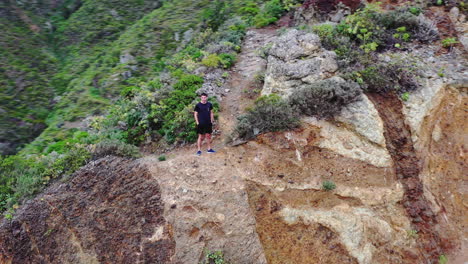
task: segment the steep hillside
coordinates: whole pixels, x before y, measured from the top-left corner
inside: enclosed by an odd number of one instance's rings
[[[19,104],[12,104],[8,120],[20,109],[30,110],[31,103],[37,98],[44,104],[43,119],[37,121],[40,134],[17,154],[0,159],[1,184],[0,207],[2,211],[38,192],[52,179],[68,175],[81,166],[104,153],[111,153],[117,148],[120,155],[137,156],[140,145],[150,150],[172,148],[176,145],[194,141],[196,136],[193,130],[194,121],[190,117],[197,89],[207,91],[219,98],[228,74],[227,70],[235,62],[246,27],[250,25],[264,26],[275,21],[293,2],[283,5],[276,1],[236,1],[230,2],[201,0],[197,1],[168,1],[164,2],[142,1],[120,3],[116,1],[57,2],[58,7],[54,9],[46,2],[32,6],[11,3],[9,9],[21,9],[40,25],[51,24],[51,29],[37,27],[38,37],[47,37],[42,48],[55,59],[53,74],[44,77],[48,84],[49,94],[43,94],[47,89],[34,90],[38,95],[31,99],[23,98],[24,107],[15,108]],[[5,126],[5,133],[16,134],[23,142],[29,138],[16,132],[21,126]],[[40,15],[49,16],[40,20]],[[11,91],[18,91],[13,85]]]
[[[16,152],[16,147],[28,142],[39,134],[45,127],[45,123],[55,92],[49,81],[56,70],[56,58],[46,47],[46,36],[41,35],[39,27],[25,11],[8,1],[1,1],[0,6],[0,29],[2,33],[0,37],[0,103],[1,114],[0,121],[0,154],[11,154]]]
[[[0,23],[4,33],[1,37],[2,49],[1,63],[2,67],[2,108],[7,115],[2,115],[2,124],[0,140],[3,154],[15,153],[17,148],[37,137],[47,125],[46,120],[55,103],[59,101],[64,92],[79,89],[76,87],[67,87],[70,81],[82,75],[78,61],[86,64],[95,61],[96,51],[96,46],[108,46],[110,41],[116,39],[127,27],[147,13],[160,6],[161,3],[153,1],[140,1],[120,3],[119,1],[55,1],[25,2],[3,1],[0,7],[2,15]],[[102,107],[103,102],[94,99],[94,103],[100,102]]]

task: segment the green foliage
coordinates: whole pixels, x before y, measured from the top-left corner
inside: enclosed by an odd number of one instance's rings
[[[353,82],[348,82],[332,78],[322,81],[317,82],[301,89],[296,90],[289,96],[289,104],[299,113],[311,116],[316,116],[320,118],[329,118],[340,112],[343,107],[356,100],[356,99],[361,93],[359,85]]]
[[[224,253],[223,255],[222,251],[216,251],[212,252],[208,252],[206,253],[204,261],[203,260],[202,264],[227,264],[227,263],[224,258]]]
[[[445,75],[444,71],[445,73],[445,68],[443,67],[441,68],[440,68],[437,74],[439,77],[444,77]]]
[[[446,48],[450,48],[454,46],[456,44],[460,42],[454,37],[449,37],[451,38],[446,38],[442,40],[442,46]]]
[[[375,51],[381,42],[380,38],[379,38],[383,31],[383,28],[379,25],[375,23],[376,18],[381,11],[378,4],[368,4],[362,9],[357,10],[354,14],[347,16],[345,20],[338,25],[337,29],[339,33],[346,34],[349,36],[359,44],[359,47],[367,52]]]
[[[413,229],[412,230],[408,230],[407,233],[408,238],[413,239],[417,239],[418,237],[418,231]]]
[[[265,79],[265,71],[260,71],[256,73],[254,77],[255,82],[259,83],[263,83]]]
[[[322,184],[322,189],[324,189],[326,191],[330,191],[335,189],[336,187],[335,183],[331,181],[324,181]]]
[[[93,159],[98,159],[105,156],[110,155],[125,157],[136,158],[141,157],[138,147],[133,145],[127,144],[119,140],[113,139],[104,139],[99,142],[93,147],[91,151]]]
[[[133,86],[128,86],[123,89],[122,90],[120,94],[122,97],[131,98],[135,96],[140,89],[141,91],[141,87]]]
[[[1,111],[0,118],[0,142],[7,142],[11,144],[8,149],[1,149],[0,154],[14,154],[17,148],[30,141],[40,133],[45,128],[45,122],[48,112],[51,108],[50,99],[54,97],[54,90],[51,85],[51,76],[57,69],[55,56],[43,49],[45,38],[37,34],[33,34],[26,24],[13,12],[2,12],[0,19],[0,44],[0,107]],[[14,10],[15,3],[6,1],[0,4],[0,10]]]
[[[13,214],[10,212],[6,212],[4,215],[5,219],[11,221],[13,218]]]
[[[229,68],[235,63],[236,59],[236,55],[232,53],[221,53],[219,56],[221,64],[222,64],[223,68],[227,69],[228,68]]]
[[[401,99],[404,101],[408,101],[409,99],[409,93],[408,92],[404,92],[403,94],[402,92]]]
[[[267,2],[266,2],[264,6],[258,14],[253,18],[254,24],[257,27],[263,27],[268,25],[278,20],[278,19],[283,12],[284,10],[279,0],[271,0]]]
[[[261,133],[295,128],[299,124],[297,116],[283,99],[275,94],[271,94],[271,95],[259,97],[252,108],[248,109],[246,114],[242,115],[238,118],[238,123],[235,129],[236,136],[243,139],[249,139]]]
[[[423,11],[418,7],[410,7],[409,10],[409,12],[416,16],[417,16]]]
[[[399,93],[402,93],[416,89],[419,85],[414,75],[418,75],[416,66],[408,60],[407,61],[399,60],[395,60],[388,63],[378,63],[373,66],[369,66],[358,72],[354,72],[355,76],[359,76],[364,81],[363,87],[366,91],[384,93],[395,91]]]
[[[266,1],[262,8],[258,8],[257,4],[251,4],[248,8],[243,10],[244,12],[253,16],[252,20],[254,26],[259,27],[263,27],[277,21],[285,12],[298,5],[300,1],[294,0],[288,0],[284,1],[276,0],[270,0]]]
[[[401,8],[390,11],[383,11],[380,7],[378,3],[367,5],[363,8],[348,16],[337,25],[327,24],[318,25],[313,27],[313,31],[319,35],[325,48],[334,50],[340,58],[351,58],[347,60],[352,60],[360,53],[355,51],[355,47],[359,47],[363,51],[367,53],[371,53],[401,46],[402,41],[407,42],[413,39],[423,42],[427,42],[435,40],[438,36],[437,29],[433,23],[423,17],[419,17],[415,15],[416,9],[406,8]]]
[[[444,264],[448,263],[448,258],[443,254],[444,255],[440,255],[439,258],[439,264]]]
[[[220,57],[215,54],[209,54],[208,56],[203,59],[201,63],[206,66],[208,67],[212,67],[214,68],[218,67],[221,61]]]
[[[187,1],[165,1],[133,0],[124,2],[117,0],[85,1],[80,4],[74,0],[58,6],[54,11],[41,13],[45,16],[37,21],[39,25],[45,25],[47,20],[52,22],[52,28],[40,32],[49,32],[43,37],[31,33],[28,27],[15,17],[0,18],[0,25],[3,33],[0,42],[8,44],[0,50],[0,85],[7,88],[0,93],[2,101],[1,109],[8,111],[6,116],[13,117],[8,125],[2,120],[10,134],[0,133],[0,137],[22,144],[44,130],[34,141],[23,148],[18,155],[0,158],[0,211],[4,210],[34,195],[55,179],[68,176],[88,161],[108,154],[135,157],[139,156],[138,145],[147,140],[164,140],[168,143],[193,142],[196,138],[193,110],[197,97],[196,92],[203,84],[203,77],[191,74],[202,64],[226,68],[233,66],[247,27],[254,25],[255,17],[273,21],[295,4],[295,0],[281,1],[207,1],[203,0]],[[65,128],[66,121],[80,121],[87,117],[92,120],[89,133]],[[16,80],[21,80],[24,87],[18,92]],[[216,112],[219,106],[214,98],[210,98]],[[16,2],[22,8],[37,8]],[[208,53],[213,62],[202,59]],[[14,130],[17,123],[26,124]],[[45,5],[39,0],[38,5]]]
[[[69,147],[69,151],[63,154],[59,154],[55,152],[48,155],[37,155],[26,157],[18,155],[5,157],[0,159],[0,202],[2,211],[16,203],[33,196],[33,195],[42,190],[50,180],[70,175],[86,163],[91,157],[89,152],[83,145],[77,144]]]
[[[11,199],[12,195],[12,190],[10,190],[6,189],[11,187],[9,186],[7,187],[6,185],[2,184],[0,185],[2,188],[2,190],[0,192],[0,212],[2,212],[8,209],[8,204]]]
[[[164,155],[160,155],[158,158],[159,161],[165,161],[166,160],[166,156]]]

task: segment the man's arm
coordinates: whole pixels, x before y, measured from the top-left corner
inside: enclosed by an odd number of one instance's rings
[[[197,126],[199,123],[198,116],[198,112],[196,111],[194,111],[194,116]]]
[[[215,120],[214,117],[214,115],[213,110],[210,110],[210,115],[211,123],[213,124]]]

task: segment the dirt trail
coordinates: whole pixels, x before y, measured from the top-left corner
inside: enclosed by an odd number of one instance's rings
[[[225,89],[229,89],[229,93],[223,99],[221,106],[220,119],[219,121],[222,132],[224,138],[230,134],[234,127],[238,116],[242,113],[244,109],[252,103],[253,99],[248,97],[247,94],[252,92],[258,85],[258,81],[255,80],[255,76],[265,70],[267,61],[259,55],[259,50],[272,42],[277,33],[276,32],[279,27],[275,26],[271,26],[259,29],[249,29],[242,45],[242,50],[234,67],[230,72],[230,78]]]
[[[438,224],[436,216],[432,210],[429,202],[425,197],[423,191],[423,184],[419,176],[421,171],[421,163],[419,159],[416,155],[411,137],[411,133],[403,115],[401,102],[395,94],[384,95],[374,94],[369,94],[369,98],[372,100],[384,122],[385,136],[388,150],[394,161],[397,179],[403,184],[405,191],[403,203],[408,215],[412,221],[413,227],[418,233],[418,240],[420,248],[420,252],[425,258],[424,263],[438,263],[439,256],[443,254],[442,243],[437,230]]]

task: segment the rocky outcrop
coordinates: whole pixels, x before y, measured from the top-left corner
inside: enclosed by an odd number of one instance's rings
[[[154,179],[161,187],[164,204],[164,217],[172,227],[176,245],[175,252],[171,263],[200,263],[207,251],[221,250],[226,256],[229,263],[267,263],[255,227],[255,218],[248,205],[248,198],[243,179],[241,169],[232,164],[237,161],[222,153],[208,157],[204,154],[199,157],[182,152],[165,162],[158,162],[153,158],[146,158],[145,162],[153,175]]]
[[[172,228],[163,217],[164,208],[161,199],[161,190],[157,182],[153,180],[147,169],[136,162],[124,159],[108,157],[91,163],[73,175],[69,183],[63,184],[57,183],[42,194],[27,203],[16,212],[13,220],[3,220],[0,226],[0,263],[167,263],[174,253],[175,245]]]
[[[262,91],[262,95],[276,93],[284,97],[290,95],[294,90],[311,83],[328,78],[334,75],[338,68],[337,63],[335,59],[336,55],[334,52],[325,50],[321,46],[319,37],[311,33],[307,33],[292,29],[280,36],[274,43],[269,51],[267,69],[265,75],[265,83]]]

